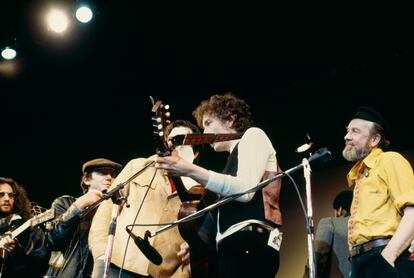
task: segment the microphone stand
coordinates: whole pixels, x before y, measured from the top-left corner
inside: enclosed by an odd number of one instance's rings
[[[80,217],[81,218],[87,215],[92,211],[99,206],[101,202],[110,198],[113,198],[114,195],[120,192],[121,188],[122,189],[129,183],[138,176],[140,175],[147,169],[151,166],[155,165],[155,161],[152,161],[146,165],[125,181],[119,184],[109,191],[107,192],[103,192],[103,194],[102,198],[90,206],[86,208],[81,212]],[[126,203],[126,206],[129,207],[129,204]],[[124,196],[123,195],[123,200],[126,200]]]
[[[311,194],[311,182],[310,178],[311,174],[311,169],[309,163],[309,161],[304,157],[302,163],[304,171],[304,176],[306,183],[306,188],[307,210],[307,234],[308,252],[309,270],[310,278],[316,278],[316,269],[314,249],[314,231],[313,214],[313,210]]]
[[[144,234],[148,237],[153,237],[157,235],[178,225],[187,221],[193,220],[201,216],[211,210],[215,209],[240,197],[245,194],[258,191],[259,190],[267,185],[272,182],[298,170],[304,168],[304,164],[302,163],[294,167],[278,174],[268,179],[261,182],[255,186],[243,192],[231,195],[194,213],[185,217],[175,221],[170,224],[163,227],[157,230],[152,232],[148,231]],[[317,150],[309,159],[308,163],[309,162],[319,159],[327,155],[330,155],[330,152],[325,148]]]
[[[105,251],[104,264],[105,265],[103,278],[108,278],[109,274],[111,260],[113,247],[114,238],[116,229],[117,219],[118,216],[120,211],[121,206],[123,202],[126,202],[126,199],[121,190],[118,193],[112,197],[113,203],[111,219],[110,225],[108,231],[108,239],[107,246]]]
[[[126,207],[130,207],[125,197],[121,190],[134,179],[143,173],[147,169],[152,166],[155,165],[155,161],[152,161],[146,165],[125,181],[121,183],[116,186],[111,190],[103,193],[103,197],[99,200],[90,206],[86,208],[81,212],[80,216],[81,218],[87,215],[98,207],[100,203],[107,199],[111,198],[113,202],[112,212],[110,225],[108,231],[108,239],[107,246],[105,252],[104,265],[105,263],[104,274],[103,278],[107,278],[109,274],[111,260],[113,247],[114,238],[115,234],[117,221],[117,217],[119,213],[121,205],[125,204]]]

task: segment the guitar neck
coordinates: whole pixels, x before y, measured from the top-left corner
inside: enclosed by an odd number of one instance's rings
[[[174,145],[190,145],[211,144],[217,142],[227,141],[239,139],[241,138],[243,134],[241,133],[216,134],[211,133],[207,133],[203,134],[188,134],[184,136],[175,136],[173,142]]]
[[[31,219],[28,220],[23,224],[19,226],[19,227],[12,231],[11,236],[13,238],[15,238],[23,232],[30,227],[31,227]]]
[[[50,209],[40,214],[33,217],[25,222],[17,228],[11,232],[11,238],[15,238],[27,229],[31,227],[34,227],[38,225],[54,218],[55,216],[55,209]]]

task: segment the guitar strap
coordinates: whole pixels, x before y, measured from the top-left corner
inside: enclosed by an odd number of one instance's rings
[[[0,236],[1,236],[6,232],[14,230],[16,228],[24,222],[22,218],[17,214],[12,214],[0,220]]]
[[[174,182],[172,178],[170,177],[168,177],[169,183],[171,188],[171,192],[173,193],[176,192],[176,187]]]
[[[9,224],[12,217],[12,215],[10,215],[1,219],[0,220],[0,235],[1,235],[8,231],[9,229]]]

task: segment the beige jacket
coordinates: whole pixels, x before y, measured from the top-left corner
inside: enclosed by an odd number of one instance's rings
[[[136,178],[128,185],[123,189],[131,207],[122,207],[118,217],[111,262],[121,268],[125,249],[127,250],[124,266],[126,270],[143,275],[149,274],[153,277],[190,277],[187,267],[182,267],[176,254],[180,249],[180,245],[183,241],[176,227],[161,233],[154,237],[150,238],[150,244],[163,256],[163,261],[161,265],[157,266],[149,262],[131,239],[127,248],[126,246],[128,235],[125,229],[126,226],[133,223],[146,191],[156,171],[155,167],[151,167],[142,174]],[[162,223],[171,222],[177,220],[178,211],[181,203],[177,195],[171,193],[171,188],[166,177],[158,170],[148,192],[140,212],[135,223],[140,224]],[[104,255],[108,238],[108,229],[111,217],[113,204],[111,200],[103,201],[95,214],[89,234],[89,246],[95,260]],[[124,168],[113,183],[113,187],[129,178],[148,163],[155,159],[155,155],[149,159],[139,158],[130,161]],[[160,228],[155,226],[137,226],[132,229],[134,234],[143,238],[146,230],[154,231]]]

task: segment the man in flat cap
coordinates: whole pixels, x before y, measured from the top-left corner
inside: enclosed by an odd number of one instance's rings
[[[88,246],[88,238],[90,226],[95,213],[95,210],[81,218],[81,213],[88,207],[92,205],[101,199],[103,191],[106,191],[112,184],[115,178],[122,169],[122,165],[107,159],[99,158],[87,162],[83,164],[82,171],[81,185],[84,195],[78,198],[66,195],[59,197],[53,202],[52,206],[56,211],[56,219],[49,228],[47,240],[47,247],[52,253],[49,263],[50,266],[45,277],[72,277],[76,278],[91,277],[93,266],[93,259]]]
[[[371,107],[359,107],[347,127],[347,132],[345,136],[345,147],[342,153],[345,159],[355,163],[347,176],[349,186],[354,188],[354,194],[348,226],[348,241],[352,266],[351,277],[414,277],[414,261],[410,260],[408,248],[414,237],[414,179],[413,170],[409,162],[398,153],[389,151],[385,151],[389,144],[389,128],[382,116]]]

